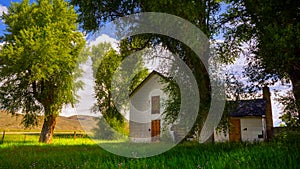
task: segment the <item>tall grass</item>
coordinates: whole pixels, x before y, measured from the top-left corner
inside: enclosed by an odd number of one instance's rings
[[[180,168],[209,169],[232,169],[262,169],[293,168],[297,169],[300,168],[300,139],[299,135],[287,135],[277,137],[273,141],[266,143],[226,143],[200,144],[192,142],[187,142],[178,145],[169,151],[159,155],[147,158],[136,159],[117,156],[102,149],[96,144],[88,138],[79,138],[75,139],[68,137],[55,138],[54,143],[50,145],[40,144],[36,143],[38,136],[32,136],[33,142],[12,141],[4,143],[0,145],[0,168],[102,168],[140,168],[163,169]],[[30,141],[29,137],[26,138]]]
[[[15,146],[32,145],[36,145],[40,143],[37,143],[39,139],[39,134],[6,134],[3,141],[2,146],[0,141],[0,148],[4,146],[14,145]],[[71,144],[69,145],[80,144],[96,144],[91,140],[90,140],[86,134],[77,134],[75,140],[73,134],[55,134],[53,138],[53,144],[56,145],[66,145]],[[0,138],[3,136],[1,135],[0,134],[1,137]]]

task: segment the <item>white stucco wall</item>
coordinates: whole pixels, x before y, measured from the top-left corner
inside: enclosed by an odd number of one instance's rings
[[[263,141],[263,138],[258,138],[258,135],[262,135],[263,133],[263,122],[262,118],[249,118],[245,117],[240,119],[241,121],[241,137],[242,141],[251,141],[249,142],[258,141]]]
[[[160,82],[161,78],[158,74],[154,74],[146,81],[131,95],[130,100],[130,111],[129,116],[130,122],[129,124],[130,140],[136,142],[151,142],[151,128],[151,121],[154,120],[160,119],[161,121],[161,128],[163,123],[162,119],[161,114],[164,110],[162,104],[163,100],[165,100],[166,96],[162,90],[163,86]],[[154,96],[160,96],[160,114],[151,114],[151,97]]]
[[[266,134],[262,132],[264,131],[265,133],[265,121],[263,118],[257,117],[242,117],[240,118],[241,130],[241,140],[244,141],[251,141],[249,142],[258,141],[263,141],[265,136],[262,137],[264,138],[258,138],[258,135]],[[214,141],[219,142],[224,142],[229,141],[229,132],[227,129],[226,134],[222,131],[220,132],[216,132],[218,131],[214,130]]]
[[[215,128],[214,133],[214,141],[217,142],[224,142],[229,141],[229,134],[228,129],[225,133],[222,131],[217,131]]]

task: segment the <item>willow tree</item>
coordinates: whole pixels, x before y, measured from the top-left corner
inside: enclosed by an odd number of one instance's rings
[[[92,110],[95,112],[101,112],[102,116],[100,118],[98,122],[99,128],[94,129],[96,138],[107,139],[109,140],[121,138],[123,135],[128,135],[128,130],[126,130],[126,125],[127,121],[123,115],[129,107],[124,98],[127,98],[127,84],[130,88],[129,92],[132,92],[133,89],[139,85],[148,74],[148,70],[144,68],[144,63],[142,62],[141,57],[135,57],[132,59],[127,59],[127,62],[133,63],[130,67],[124,66],[120,66],[123,60],[126,55],[124,55],[126,48],[120,48],[121,52],[119,53],[111,47],[111,43],[101,43],[95,46],[92,46],[91,50],[90,55],[92,62],[93,72],[95,76],[95,90],[97,102],[94,105]],[[143,70],[140,73],[139,70]],[[124,42],[120,42],[123,44]]]
[[[20,111],[24,114],[23,123],[26,127],[37,124],[39,115],[44,115],[44,121],[39,140],[40,142],[51,143],[57,118],[62,109],[65,104],[74,104],[76,100],[74,96],[74,90],[80,84],[75,82],[76,78],[80,73],[78,65],[80,51],[84,47],[85,41],[82,34],[77,31],[77,23],[76,25],[77,15],[72,6],[70,6],[63,0],[39,0],[35,3],[30,4],[29,0],[25,0],[20,3],[12,3],[8,10],[8,13],[2,16],[3,21],[7,26],[6,33],[4,39],[5,43],[2,47],[0,55],[1,59],[0,68],[0,80],[1,84],[0,89],[0,103],[1,108],[13,114]]]

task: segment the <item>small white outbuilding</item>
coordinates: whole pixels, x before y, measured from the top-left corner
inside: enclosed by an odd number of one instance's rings
[[[230,115],[228,120],[229,122],[229,129],[224,133],[223,131],[217,132],[215,129],[214,134],[214,141],[218,142],[231,141],[233,142],[246,141],[252,142],[257,141],[262,141],[270,139],[272,136],[272,130],[273,126],[272,113],[271,105],[270,92],[268,87],[263,87],[263,99],[244,100],[240,100],[236,102],[236,107],[230,111]]]

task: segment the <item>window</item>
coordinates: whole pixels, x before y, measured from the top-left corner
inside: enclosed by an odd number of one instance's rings
[[[160,96],[152,96],[151,101],[151,113],[154,114],[160,114]]]

